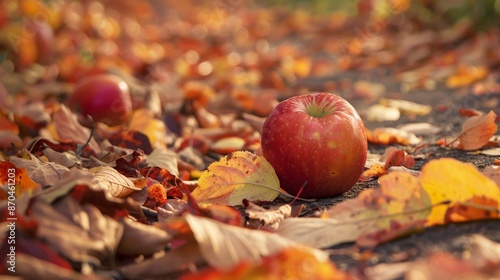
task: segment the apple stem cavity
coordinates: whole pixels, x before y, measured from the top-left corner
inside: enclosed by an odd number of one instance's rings
[[[331,102],[326,102],[323,100],[319,102],[321,103],[315,103],[315,101],[310,103],[306,103],[303,110],[310,116],[317,118],[322,118],[327,116],[331,114],[337,110],[336,105]]]

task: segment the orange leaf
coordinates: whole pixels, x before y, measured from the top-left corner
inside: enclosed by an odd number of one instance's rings
[[[500,213],[499,208],[498,201],[490,198],[484,197],[474,197],[462,203],[457,203],[452,206],[448,208],[445,214],[445,222],[462,222],[474,220],[498,218]]]
[[[391,167],[394,166],[403,166],[407,168],[411,168],[415,163],[415,158],[414,160],[413,156],[409,155],[401,149],[397,149],[397,150],[391,152],[387,158],[386,163],[385,161],[384,169],[387,170]]]
[[[484,114],[483,112],[473,109],[464,108],[460,108],[459,111],[460,115],[466,117],[479,116]]]
[[[38,190],[41,190],[41,188],[38,184],[31,180],[27,173],[26,169],[22,168],[18,168],[10,162],[4,161],[0,163],[0,184],[3,185],[8,186],[10,192],[11,191],[10,186],[13,186],[16,196],[20,196],[25,192],[31,193]],[[4,194],[0,197],[2,200],[6,199],[10,195]]]
[[[377,144],[387,145],[396,143],[403,145],[414,145],[418,144],[421,140],[412,133],[397,129],[388,127],[389,128],[377,128],[372,131],[366,129],[367,139],[370,143]]]
[[[458,138],[459,141],[458,148],[464,150],[474,150],[482,148],[483,146],[487,144],[489,140],[494,134],[497,130],[497,126],[495,123],[496,115],[492,110],[488,114],[479,116],[475,116],[471,117],[464,123],[462,127],[462,131]]]
[[[363,172],[360,178],[360,180],[365,181],[371,180],[372,178],[376,178],[381,176],[387,173],[387,170],[382,165],[378,164],[375,164]]]
[[[347,279],[346,275],[335,267],[333,263],[327,260],[319,258],[310,252],[299,248],[292,247],[283,250],[275,254],[265,257],[260,264],[254,264],[245,261],[240,263],[229,271],[222,270],[215,268],[204,270],[199,273],[186,275],[180,279],[185,280],[221,280],[244,279],[287,279],[291,278],[298,279],[316,279],[323,280],[330,279],[334,280]]]
[[[453,88],[466,86],[485,78],[488,74],[489,71],[486,67],[482,66],[477,67],[469,65],[467,66],[463,65],[458,67],[456,73],[448,77],[446,84],[448,87]]]

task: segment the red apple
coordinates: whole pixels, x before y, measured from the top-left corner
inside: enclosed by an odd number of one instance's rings
[[[299,197],[308,198],[320,198],[336,196],[352,188],[359,178],[363,171],[367,155],[367,140],[363,123],[355,109],[344,99],[336,95],[327,93],[317,93],[292,97],[278,104],[270,114],[263,125],[262,138],[262,149],[263,155],[273,166],[280,180],[281,188],[293,195],[297,195],[304,185]]]
[[[94,121],[101,122],[111,126],[119,125],[125,122],[130,116],[132,112],[132,104],[128,84],[117,76],[109,74],[98,74],[85,77],[76,84],[75,88],[68,101],[70,107],[84,115],[89,115],[93,117]]]

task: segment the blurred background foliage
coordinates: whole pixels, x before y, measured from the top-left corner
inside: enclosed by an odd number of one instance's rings
[[[480,29],[495,27],[500,27],[500,0],[359,0],[355,1],[351,0],[337,0],[333,1],[315,0],[278,0],[262,1],[256,0],[253,4],[262,5],[278,6],[293,10],[300,9],[305,9],[318,14],[330,13],[334,11],[341,12],[351,16],[362,16],[366,13],[372,16],[381,16],[386,15],[391,12],[391,9],[407,13],[421,21],[429,25],[452,25],[462,20],[470,20],[475,28]]]

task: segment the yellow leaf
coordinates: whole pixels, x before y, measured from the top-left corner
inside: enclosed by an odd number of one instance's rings
[[[462,131],[459,137],[458,136],[459,142],[458,148],[465,150],[475,150],[481,148],[488,143],[489,139],[494,135],[497,130],[497,126],[495,123],[496,115],[492,110],[488,114],[484,115],[470,117],[462,126]]]
[[[153,148],[162,148],[166,147],[166,140],[167,129],[165,123],[159,119],[155,118],[154,112],[148,109],[137,109],[133,114],[128,127],[131,130],[139,131],[147,136]]]
[[[347,242],[356,241],[358,245],[370,247],[421,228],[431,209],[430,199],[422,188],[418,178],[404,172],[392,172],[380,178],[380,187],[365,190],[356,198],[338,204],[322,214],[322,218],[289,218],[282,221],[277,231],[280,235],[304,245],[319,248],[325,248]]]
[[[479,197],[490,198],[498,201],[500,197],[500,190],[494,181],[485,176],[473,166],[450,158],[441,158],[443,159],[432,160],[423,167],[420,179],[422,185],[429,195],[434,206],[428,218],[427,225],[443,224],[446,212],[449,206],[447,205],[436,205],[448,201],[453,202],[465,202],[475,197]]]
[[[279,180],[273,168],[265,158],[245,151],[238,151],[225,156],[220,160],[211,164],[198,180],[198,187],[192,192],[192,196],[202,204],[216,203],[232,205],[241,205],[243,199],[247,199],[251,201],[260,200],[267,201],[271,201],[275,199],[279,193]]]

